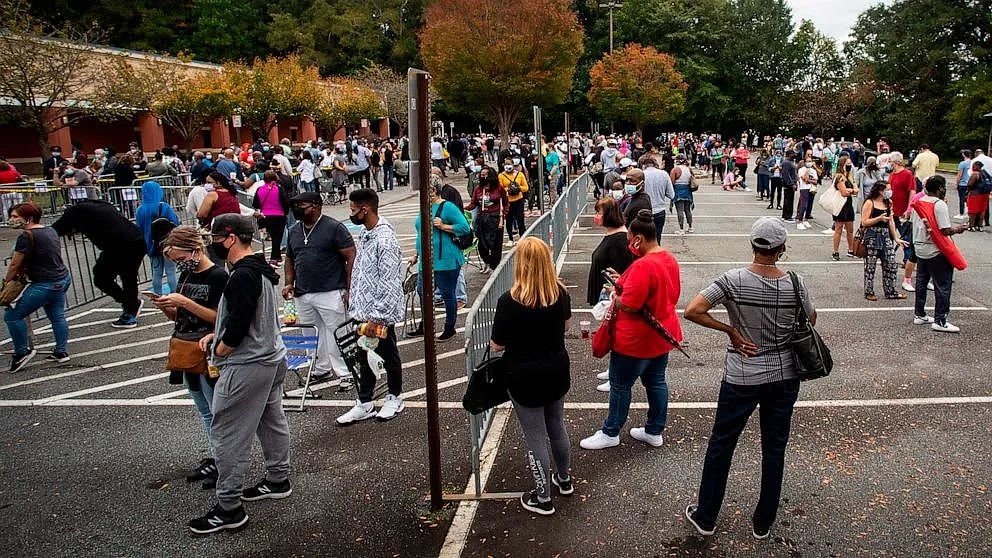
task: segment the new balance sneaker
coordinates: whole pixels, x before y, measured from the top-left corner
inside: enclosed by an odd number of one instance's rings
[[[609,378],[609,371],[607,370],[608,371],[604,371],[597,374],[597,379],[600,380],[608,380]]]
[[[604,449],[617,446],[620,444],[620,440],[619,436],[609,436],[605,434],[600,430],[597,430],[595,434],[580,441],[580,447],[589,450],[595,450]]]
[[[283,499],[289,497],[292,493],[292,489],[288,479],[280,483],[272,482],[264,479],[253,487],[244,490],[241,499],[249,502],[267,499]]]
[[[50,362],[63,363],[67,362],[71,359],[68,353],[63,351],[64,352],[54,352],[46,356],[45,360]]]
[[[752,530],[752,535],[754,539],[759,540],[763,540],[767,539],[770,535],[770,527],[760,527],[754,526]]]
[[[902,289],[908,292],[915,292],[916,290],[915,288],[909,280],[904,280],[902,284]]]
[[[698,522],[694,517],[697,507],[696,505],[688,505],[685,510],[685,516],[687,520],[696,530],[701,536],[710,536],[714,534],[715,530],[715,526],[705,526]]]
[[[336,422],[340,425],[346,425],[366,420],[375,416],[374,406],[372,402],[363,403],[357,402],[355,406],[350,410],[336,419]]]
[[[960,327],[954,325],[949,322],[944,321],[946,322],[940,323],[935,322],[931,324],[931,329],[938,332],[959,333],[960,331]]]
[[[934,318],[930,316],[915,316],[913,321],[914,325],[919,325],[934,324]]]
[[[196,469],[192,470],[186,477],[186,482],[192,482],[204,480],[210,478],[216,478],[217,474],[217,467],[213,458],[207,458],[200,461]]]
[[[555,514],[555,509],[550,498],[544,502],[539,501],[537,490],[522,494],[520,500],[523,508],[534,513],[544,516],[549,516]]]
[[[128,314],[122,314],[118,319],[111,324],[112,327],[120,329],[127,329],[136,327],[137,323],[137,319],[134,315]]]
[[[653,435],[646,432],[644,428],[640,427],[631,428],[630,433],[631,437],[654,447],[661,447],[663,444],[663,437],[661,434]]]
[[[395,395],[387,394],[383,405],[376,414],[377,421],[387,421],[395,418],[395,416],[403,411],[405,407],[403,399]]]
[[[611,385],[609,380],[607,380],[607,381],[601,384],[597,385],[596,390],[602,392],[609,392],[611,388]]]
[[[205,515],[191,520],[188,524],[189,530],[196,534],[209,534],[224,530],[240,528],[248,522],[248,518],[243,505],[233,510],[226,511],[217,504],[212,510]]]
[[[17,372],[26,366],[31,359],[37,354],[35,348],[26,353],[15,353],[12,357],[9,372],[13,373]]]
[[[552,474],[551,480],[552,484],[558,488],[561,495],[568,496],[574,493],[574,488],[571,476],[563,479],[556,474]]]

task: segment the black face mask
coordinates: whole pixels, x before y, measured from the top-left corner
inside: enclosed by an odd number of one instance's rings
[[[365,217],[359,217],[358,213],[355,214],[353,214],[349,217],[352,223],[356,225],[360,225],[364,224]]]
[[[215,254],[222,260],[226,261],[229,255],[230,249],[229,247],[224,246],[224,241],[216,242],[211,244]]]
[[[305,219],[306,212],[306,208],[292,207],[291,210],[292,214],[296,220],[301,221]]]

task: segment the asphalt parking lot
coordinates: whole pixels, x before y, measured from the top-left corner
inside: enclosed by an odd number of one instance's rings
[[[793,427],[779,519],[769,541],[753,541],[748,529],[759,478],[760,449],[754,424],[742,436],[715,537],[703,539],[687,526],[680,513],[694,499],[720,381],[725,337],[684,322],[691,359],[673,354],[668,372],[672,405],[663,448],[650,448],[623,435],[621,447],[595,452],[580,449],[577,442],[597,429],[606,413],[607,394],[594,390],[606,361],[593,359],[575,324],[569,339],[573,381],[566,408],[577,485],[573,497],[556,499],[557,514],[548,518],[531,517],[514,498],[453,503],[440,513],[429,513],[422,344],[412,339],[401,346],[407,410],[395,421],[338,428],[333,419],[352,404],[354,395],[321,388],[307,412],[289,415],[293,439],[293,497],[249,506],[250,524],[242,531],[197,540],[186,534],[185,522],[212,506],[212,494],[184,481],[185,471],[207,454],[201,425],[182,387],[168,385],[162,368],[170,327],[163,317],[147,312],[136,330],[111,330],[115,307],[96,305],[70,313],[72,363],[57,367],[37,361],[19,374],[0,377],[0,425],[4,459],[0,463],[0,506],[8,520],[0,524],[0,553],[11,556],[521,556],[992,556],[990,513],[992,386],[987,332],[992,322],[986,277],[992,268],[991,236],[980,232],[956,237],[971,266],[955,276],[950,319],[962,328],[961,334],[942,334],[912,325],[912,300],[868,302],[863,299],[861,261],[830,261],[830,238],[819,233],[822,226],[790,236],[786,267],[804,275],[819,313],[818,328],[833,352],[836,367],[831,377],[803,385]],[[682,265],[681,308],[719,273],[750,261],[747,233],[755,217],[772,213],[750,193],[726,193],[705,183],[696,199],[694,235],[666,235],[663,244]],[[467,414],[460,407],[466,371],[461,336],[438,347],[444,491],[464,493],[469,479]],[[500,411],[489,444],[494,456],[484,464],[485,493],[496,495],[530,489],[522,436],[511,412]],[[576,319],[590,319],[584,300],[588,260],[601,235],[584,216],[575,229],[560,276],[571,290]],[[406,253],[411,252],[416,199],[398,196],[382,211],[396,226]],[[644,418],[644,392],[637,387],[628,428]],[[469,296],[477,294],[486,278],[468,271]],[[261,454],[256,446],[249,480],[261,475]],[[53,340],[40,324],[36,332],[39,348]],[[339,206],[326,211],[344,219],[347,210]],[[817,207],[817,222],[829,225]],[[675,230],[673,213],[665,233]]]

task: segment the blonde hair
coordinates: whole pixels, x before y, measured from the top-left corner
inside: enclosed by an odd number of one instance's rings
[[[510,295],[515,301],[528,308],[549,307],[557,302],[565,288],[559,279],[553,262],[550,247],[543,241],[534,237],[526,237],[519,242],[515,252],[514,282],[510,290]]]
[[[198,249],[203,250],[206,246],[200,230],[192,226],[182,225],[172,229],[162,243],[163,247],[162,251],[165,255],[172,249],[184,251],[193,251]]]

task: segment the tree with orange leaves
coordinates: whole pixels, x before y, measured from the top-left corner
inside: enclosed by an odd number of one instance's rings
[[[628,121],[634,123],[638,132],[642,134],[644,124],[658,124],[670,121],[684,110],[687,86],[682,74],[675,69],[675,59],[671,55],[659,52],[653,47],[632,43],[610,54],[606,54],[590,70],[590,88],[587,97],[600,115],[611,120]]]
[[[583,50],[583,32],[569,0],[434,0],[428,9],[421,35],[421,54],[439,96],[452,107],[480,117],[490,116],[497,125],[505,146],[514,122],[523,108],[532,104],[548,107],[562,103],[570,88],[577,61]]]

